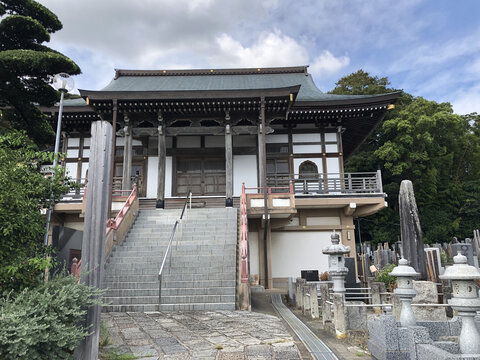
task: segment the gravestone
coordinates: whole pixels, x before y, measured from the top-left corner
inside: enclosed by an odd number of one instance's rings
[[[91,128],[91,152],[89,162],[89,178],[85,211],[85,217],[82,247],[82,283],[99,289],[103,289],[105,243],[106,237],[106,227],[109,199],[111,161],[112,137],[112,125],[105,121],[94,121]],[[82,340],[75,350],[75,358],[85,360],[98,360],[98,352],[100,325],[100,319],[101,305],[96,305],[87,309],[86,324],[91,335]]]
[[[473,248],[471,243],[456,243],[451,245],[453,254],[453,256],[456,256],[458,252],[467,257],[467,264],[473,266],[474,266],[473,255]]]
[[[358,286],[357,281],[355,265],[355,258],[345,257],[345,266],[348,270],[348,272],[345,279],[345,286],[348,288],[356,287]]]
[[[301,270],[301,278],[306,280],[307,281],[319,281],[319,275],[318,270]]]
[[[403,248],[403,257],[408,260],[414,269],[421,274],[420,279],[426,279],[427,275],[423,239],[419,216],[414,194],[412,182],[408,180],[403,180],[400,185],[399,202],[399,212],[400,218],[401,236]]]

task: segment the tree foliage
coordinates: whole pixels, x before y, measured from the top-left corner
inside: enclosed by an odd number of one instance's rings
[[[0,25],[0,127],[11,127],[24,130],[39,144],[47,144],[53,142],[54,133],[43,115],[36,105],[52,106],[58,99],[58,93],[48,85],[49,76],[62,72],[73,74],[80,74],[80,69],[73,61],[61,54],[43,45],[44,42],[48,42],[51,34],[61,29],[62,25],[56,15],[42,5],[32,0],[0,0],[0,15],[4,15]]]
[[[399,235],[398,196],[400,182],[405,179],[413,181],[425,242],[449,241],[454,235],[460,238],[472,235],[472,230],[479,227],[478,212],[480,208],[480,117],[476,114],[462,116],[454,114],[450,103],[438,103],[404,93],[402,93],[396,104],[395,109],[387,114],[384,120],[356,153],[349,158],[345,165],[346,171],[374,171],[381,168],[384,185],[384,190],[388,196],[389,207],[366,219],[361,219],[362,239],[377,242],[397,241]],[[393,91],[387,78],[373,77],[360,69],[355,73],[340,79],[332,93],[341,94],[363,94],[384,93]]]
[[[0,135],[0,207],[3,211],[0,211],[0,291],[19,290],[38,281],[42,272],[48,264],[45,256],[50,250],[43,246],[43,237],[45,230],[45,221],[40,209],[48,207],[53,191],[53,199],[58,199],[61,194],[67,191],[69,187],[61,173],[58,170],[55,180],[42,174],[41,169],[43,164],[52,162],[54,153],[40,152],[35,144],[23,133],[12,131],[5,135]]]

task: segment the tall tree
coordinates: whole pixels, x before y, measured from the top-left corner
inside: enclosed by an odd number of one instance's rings
[[[455,115],[449,103],[437,103],[403,93],[397,102],[394,110],[389,112],[376,130],[359,149],[345,164],[346,171],[373,171],[381,168],[384,185],[384,190],[388,195],[389,207],[368,218],[361,219],[362,239],[377,242],[396,241],[399,235],[398,212],[398,193],[401,180],[408,179],[413,182],[423,230],[425,242],[447,241],[453,236],[463,237],[470,236],[473,229],[479,227],[480,223],[475,215],[480,208],[480,116],[476,114],[465,116]],[[332,93],[361,95],[394,91],[387,78],[373,77],[361,70],[339,80]]]
[[[11,127],[24,130],[39,144],[47,144],[53,142],[54,134],[44,115],[39,111],[36,105],[52,106],[58,99],[58,93],[48,85],[49,76],[62,72],[73,74],[80,74],[80,69],[72,60],[42,44],[49,41],[51,34],[61,29],[62,25],[57,16],[45,7],[32,0],[0,0],[0,15],[4,16],[0,24],[0,126]]]
[[[47,207],[52,199],[51,192],[54,200],[69,189],[61,172],[57,170],[55,178],[46,177],[41,171],[42,165],[53,161],[53,153],[39,151],[37,146],[23,133],[14,130],[4,135],[0,135],[0,207],[3,211],[0,211],[0,294],[6,290],[17,290],[35,283],[47,264],[44,254],[49,251],[43,245],[42,241],[45,230],[45,219],[40,210]]]

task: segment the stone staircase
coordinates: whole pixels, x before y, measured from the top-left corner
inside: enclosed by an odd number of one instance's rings
[[[170,256],[165,265],[162,282],[162,300],[159,306],[159,287],[158,274],[174,223],[179,216],[181,210],[141,210],[135,222],[123,243],[115,248],[106,265],[105,281],[106,293],[103,300],[109,305],[103,307],[103,311],[137,312],[187,310],[234,310],[236,297],[235,287],[236,281],[237,213],[236,208],[206,208],[204,209],[187,209],[186,216],[172,245]]]

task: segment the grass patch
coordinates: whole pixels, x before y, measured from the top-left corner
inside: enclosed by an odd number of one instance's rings
[[[100,324],[100,330],[99,345],[100,347],[104,347],[110,345],[110,339],[108,330],[104,321],[101,321]]]
[[[102,360],[133,360],[137,358],[137,357],[132,354],[123,354],[117,351],[117,350],[113,350],[104,354],[99,358]]]

